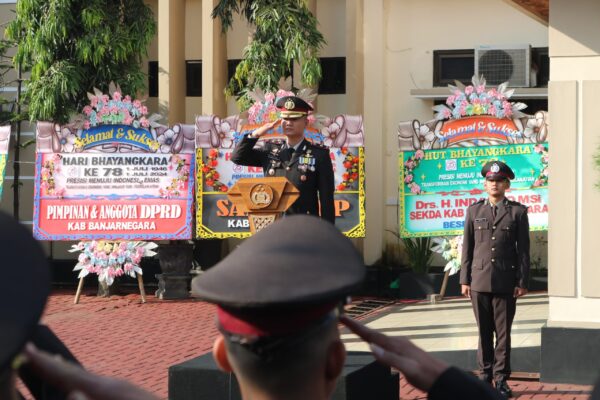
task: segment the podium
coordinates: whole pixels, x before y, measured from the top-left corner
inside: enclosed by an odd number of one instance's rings
[[[265,177],[263,178],[245,178],[239,179],[233,187],[229,190],[228,195],[229,200],[233,202],[240,211],[247,212],[251,231],[254,234],[272,223],[282,215],[296,200],[299,196],[300,192],[286,177]]]

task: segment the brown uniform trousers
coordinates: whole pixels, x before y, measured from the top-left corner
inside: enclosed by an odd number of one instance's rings
[[[530,264],[529,253],[529,226],[526,207],[519,203],[505,199],[497,205],[497,210],[494,218],[491,204],[486,200],[481,200],[469,207],[465,219],[460,283],[471,287],[471,299],[479,330],[478,363],[480,372],[487,377],[497,380],[508,378],[510,374],[510,360],[511,344],[510,339],[511,327],[516,308],[516,300],[513,295],[515,287],[527,288]],[[494,332],[496,337],[496,344],[494,348]]]

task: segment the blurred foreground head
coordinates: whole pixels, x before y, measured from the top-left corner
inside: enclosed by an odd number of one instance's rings
[[[281,219],[247,240],[217,265],[193,281],[192,290],[194,295],[217,305],[217,322],[222,335],[215,341],[213,353],[218,364],[224,371],[233,371],[237,376],[244,398],[249,398],[258,392],[271,397],[326,399],[330,396],[345,359],[345,351],[337,330],[338,315],[348,295],[362,284],[365,272],[363,261],[353,244],[330,223],[311,216],[297,215]]]
[[[0,212],[0,252],[3,283],[0,289],[0,398],[11,398],[9,394],[12,384],[12,376],[11,365],[14,358],[21,350],[35,329],[42,314],[50,288],[50,273],[46,258],[40,245],[32,236],[29,230],[5,213]]]

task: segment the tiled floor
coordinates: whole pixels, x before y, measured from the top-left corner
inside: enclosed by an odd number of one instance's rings
[[[214,322],[214,307],[205,303],[193,300],[177,301],[161,301],[149,295],[147,304],[139,304],[139,295],[115,296],[108,299],[84,295],[78,305],[73,304],[74,291],[55,291],[50,298],[43,319],[58,335],[88,369],[96,373],[123,378],[143,387],[162,398],[167,399],[168,367],[209,352],[217,333]],[[425,302],[389,306],[366,317],[369,325],[390,334],[404,334],[414,339],[416,343],[428,349],[444,349],[473,346],[474,326],[472,312],[468,303],[463,300],[446,300],[440,304],[432,306]],[[583,386],[542,384],[530,381],[510,381],[518,399],[587,399],[591,387]],[[539,329],[547,313],[547,298],[543,295],[530,295],[522,301],[518,308],[515,328],[523,331],[518,334],[522,343],[539,343],[539,333],[527,331],[532,328]],[[410,386],[403,378],[399,395],[403,399],[426,399],[426,395]],[[350,335],[344,336],[350,349],[365,349],[364,345]],[[457,334],[447,338],[449,332]]]
[[[478,340],[477,329],[471,305],[468,299],[447,299],[437,304],[422,302],[410,304],[400,304],[389,307],[375,317],[368,318],[368,326],[392,336],[401,335],[408,337],[416,344],[428,351],[444,351],[477,349]],[[512,339],[513,347],[539,346],[541,342],[541,328],[546,322],[548,314],[548,298],[546,294],[530,294],[518,300],[518,304],[512,331]],[[355,336],[351,334],[344,334],[343,338],[349,350],[362,351],[368,351],[367,345],[363,343]]]

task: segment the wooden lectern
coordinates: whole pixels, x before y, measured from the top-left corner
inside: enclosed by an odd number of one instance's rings
[[[286,177],[265,177],[263,178],[245,178],[239,179],[233,187],[228,191],[228,198],[237,206],[240,211],[247,212],[251,230],[253,234],[274,222],[278,218],[294,203],[299,196],[299,191]]]

